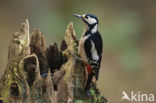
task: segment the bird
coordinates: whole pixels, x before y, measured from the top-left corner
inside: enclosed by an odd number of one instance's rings
[[[89,92],[91,85],[93,77],[95,77],[96,81],[98,80],[99,72],[100,65],[101,63],[103,48],[103,42],[100,32],[98,30],[98,26],[99,22],[97,17],[95,15],[91,14],[85,14],[81,15],[77,14],[72,15],[80,19],[84,22],[85,26],[85,28],[84,32],[81,37],[79,41],[78,49],[78,53],[80,56],[87,69],[88,73],[87,72],[88,76],[87,81],[85,87],[86,92]]]

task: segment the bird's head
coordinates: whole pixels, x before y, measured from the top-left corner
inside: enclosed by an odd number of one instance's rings
[[[91,29],[98,25],[99,21],[98,23],[98,18],[95,16],[91,14],[85,14],[81,15],[77,14],[72,15],[74,16],[81,19],[81,21],[82,19],[84,23],[87,24],[88,28],[92,28]]]

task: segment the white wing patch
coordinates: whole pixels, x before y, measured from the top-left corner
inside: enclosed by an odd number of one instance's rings
[[[92,46],[91,51],[93,60],[94,60],[98,61],[99,60],[99,56],[98,55],[94,44],[92,40],[91,42]]]

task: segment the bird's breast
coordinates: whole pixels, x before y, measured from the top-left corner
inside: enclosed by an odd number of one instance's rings
[[[85,36],[82,36],[80,39],[79,43],[78,52],[81,57],[83,61],[87,63],[88,61],[85,50],[84,45],[85,41],[91,36],[89,35]]]

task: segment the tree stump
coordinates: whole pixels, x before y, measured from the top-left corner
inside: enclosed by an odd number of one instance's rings
[[[30,37],[29,32],[29,24],[27,19],[26,22],[22,24],[19,32],[14,33],[13,38],[10,43],[9,47],[8,56],[8,63],[4,73],[0,80],[0,103],[105,103],[108,101],[104,97],[99,91],[94,84],[91,87],[90,92],[93,93],[89,96],[86,94],[84,89],[87,78],[87,74],[86,69],[82,62],[78,53],[78,41],[74,31],[72,22],[68,25],[65,37],[64,38],[61,43],[60,50],[56,43],[46,48],[46,42],[45,38],[38,29],[34,29]]]

